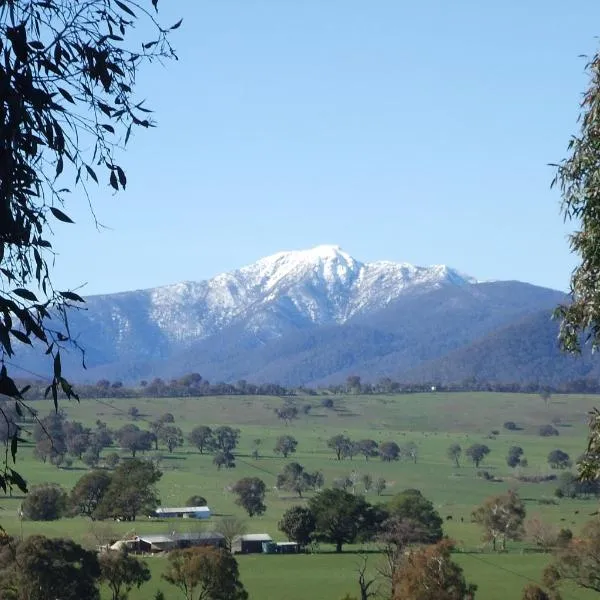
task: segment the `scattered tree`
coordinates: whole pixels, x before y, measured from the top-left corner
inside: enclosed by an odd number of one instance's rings
[[[304,467],[298,463],[292,462],[285,465],[283,471],[277,477],[276,488],[296,492],[301,498],[303,493],[304,492],[315,487],[314,476],[305,471]]]
[[[289,435],[283,435],[278,437],[274,449],[275,453],[282,454],[284,458],[287,458],[289,454],[296,452],[296,448],[298,444],[297,440],[293,436]]]
[[[112,600],[126,600],[130,591],[135,587],[139,589],[141,585],[150,580],[151,576],[150,570],[145,562],[141,561],[130,555],[125,551],[107,551],[99,554],[98,557],[101,575],[101,580],[106,583],[112,594]]]
[[[418,459],[418,445],[414,442],[407,442],[401,449],[401,455],[406,458],[413,461],[414,464],[416,464]]]
[[[192,506],[190,507],[201,506],[207,506],[207,501],[205,497],[198,495],[194,495],[190,497],[189,497],[186,502],[186,506]]]
[[[262,515],[266,509],[264,502],[266,489],[265,483],[260,479],[256,477],[247,477],[240,480],[233,486],[232,490],[238,497],[235,503],[244,508],[250,517],[257,515]]]
[[[370,531],[372,514],[371,507],[361,496],[356,496],[343,490],[329,489],[318,493],[309,500],[309,508],[315,519],[316,530],[315,535],[316,540],[335,544],[337,552],[341,552],[344,543],[352,543],[366,531]]]
[[[407,489],[391,498],[387,505],[390,516],[402,521],[413,523],[415,527],[420,533],[421,538],[417,541],[424,543],[434,543],[442,539],[443,533],[442,526],[443,522],[441,517],[435,509],[433,503],[424,497],[420,491],[415,489]]]
[[[230,452],[226,452],[220,451],[215,454],[213,459],[213,463],[217,468],[219,470],[224,467],[229,469],[231,468],[235,468],[235,456]]]
[[[347,453],[348,449],[352,442],[348,437],[342,434],[337,434],[328,440],[327,445],[330,448],[334,450],[337,460],[341,460]]]
[[[555,449],[548,454],[547,460],[549,465],[554,469],[565,469],[571,467],[572,463],[568,454],[560,449]]]
[[[597,519],[587,524],[580,537],[571,540],[563,549],[559,550],[555,562],[548,566],[544,574],[544,584],[552,590],[556,590],[565,582],[570,582],[582,588],[600,592],[600,523]]]
[[[558,436],[559,432],[553,425],[547,424],[548,425],[543,425],[539,427],[538,432],[541,437],[545,437]]]
[[[452,443],[449,447],[447,451],[447,455],[450,460],[454,462],[457,468],[461,467],[459,461],[462,454],[462,450],[461,446],[457,443]]]
[[[466,582],[462,568],[451,559],[451,552],[454,546],[450,540],[443,540],[434,545],[421,548],[410,552],[402,561],[395,573],[393,600],[473,600],[477,586]]]
[[[259,449],[261,445],[262,441],[262,440],[258,438],[253,441],[252,457],[256,460],[258,460],[260,456]]]
[[[129,407],[127,413],[133,420],[137,420],[140,416],[140,412],[138,408],[134,406],[130,406],[132,407]]]
[[[501,540],[502,550],[506,550],[506,540],[518,540],[522,538],[524,532],[523,527],[526,513],[524,503],[515,492],[511,490],[506,494],[488,498],[481,507],[474,511],[472,515],[475,522],[484,527],[484,540],[492,542],[493,550],[497,550],[497,542]]]
[[[226,551],[207,547],[197,547],[183,550],[176,550],[168,554],[168,565],[163,577],[167,582],[179,588],[187,600],[199,599],[214,600],[222,599],[233,600],[246,600],[248,595],[239,579],[238,565],[232,555]]]
[[[326,397],[321,400],[321,406],[326,409],[333,409],[334,407],[334,401],[331,397]]]
[[[481,462],[490,452],[489,447],[483,444],[476,443],[467,448],[465,455],[471,459],[477,469]]]
[[[524,451],[520,446],[511,446],[509,449],[506,460],[508,467],[514,468],[520,465],[521,463]]]
[[[82,457],[82,462],[87,466],[91,468],[96,468],[99,462],[99,457],[98,453],[96,449],[90,446],[85,452]]]
[[[378,596],[378,588],[372,588],[372,586],[377,583],[377,579],[371,575],[371,577],[367,576],[368,557],[366,555],[362,554],[360,558],[360,562],[357,567],[358,581],[360,592],[360,600],[369,600],[370,598],[374,598]]]
[[[357,448],[358,452],[364,456],[367,461],[371,458],[378,456],[379,452],[378,445],[376,441],[371,439],[363,439],[357,442]]]
[[[231,453],[237,446],[239,441],[240,431],[239,429],[234,429],[228,426],[220,426],[214,430],[214,443],[216,448],[223,453]]]
[[[510,431],[516,431],[518,428],[517,424],[513,421],[506,421],[503,425],[504,428]]]
[[[361,479],[365,493],[368,493],[373,487],[373,478],[370,474],[366,473],[361,476]]]
[[[300,506],[294,506],[286,510],[278,524],[279,530],[283,532],[289,540],[297,543],[301,546],[305,546],[309,544],[312,538],[316,526],[314,516],[308,508]]]
[[[117,518],[127,521],[134,521],[139,514],[150,514],[160,502],[155,485],[159,480],[162,474],[152,462],[135,459],[131,459],[121,463],[112,474],[111,481],[96,511],[97,518]]]
[[[392,441],[387,441],[389,442],[384,442],[379,445],[379,453],[382,461],[389,462],[394,461],[399,459],[400,453],[400,448],[397,443]]]
[[[538,515],[529,519],[525,523],[525,537],[529,542],[534,544],[537,548],[543,552],[549,552],[557,546],[558,532],[554,526],[542,520]]]
[[[408,546],[420,542],[423,537],[423,533],[415,522],[397,517],[398,516],[391,516],[384,520],[376,537],[376,541],[382,546],[382,552],[385,558],[385,562],[383,567],[379,572],[390,582],[391,588],[391,596],[394,597],[395,591],[396,572],[402,562],[402,558]]]
[[[96,470],[82,476],[77,482],[71,492],[69,501],[72,511],[76,514],[86,516],[94,520],[96,511],[104,496],[111,482],[111,475],[102,470]]]
[[[285,422],[286,426],[293,420],[295,420],[298,416],[298,410],[295,406],[290,404],[286,404],[281,408],[276,408],[275,411],[276,414],[279,419]]]
[[[380,477],[376,480],[375,485],[375,489],[378,496],[381,496],[387,487],[387,483],[385,479],[382,477]]]
[[[159,431],[159,441],[165,444],[171,454],[175,448],[182,446],[184,441],[183,434],[180,428],[172,425],[164,425]]]
[[[191,432],[188,437],[189,442],[199,450],[200,454],[202,454],[206,451],[211,451],[213,448],[215,443],[212,429],[207,426],[196,426]]]
[[[152,447],[153,437],[151,433],[147,431],[140,430],[140,428],[132,424],[127,424],[120,428],[115,434],[115,436],[121,447],[129,450],[134,458],[138,452],[142,452],[149,451]]]
[[[246,521],[235,517],[224,517],[220,519],[217,528],[218,532],[224,536],[227,550],[231,553],[233,540],[237,537],[245,534],[247,531]]]

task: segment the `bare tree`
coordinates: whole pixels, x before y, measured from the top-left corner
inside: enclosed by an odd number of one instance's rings
[[[391,517],[383,522],[381,530],[376,539],[380,546],[384,558],[383,565],[378,569],[378,573],[390,582],[393,597],[394,589],[394,576],[398,568],[402,561],[402,557],[405,551],[408,546],[419,541],[422,537],[424,532],[415,521],[405,519],[401,519],[397,517]]]
[[[371,577],[367,576],[368,557],[364,554],[361,554],[360,558],[360,562],[357,568],[358,578],[358,582],[360,590],[360,600],[368,600],[377,596],[378,594],[378,585],[374,589],[373,587],[377,582],[376,577]]]
[[[223,517],[220,522],[217,528],[219,533],[220,533],[224,536],[227,549],[231,552],[233,539],[239,536],[244,535],[247,530],[246,522],[242,519],[234,517]]]

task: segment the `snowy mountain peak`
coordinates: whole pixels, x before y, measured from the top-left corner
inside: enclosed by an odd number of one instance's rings
[[[341,324],[359,315],[379,310],[406,294],[423,292],[443,286],[458,286],[475,283],[474,279],[443,265],[424,267],[388,261],[362,263],[336,245],[320,245],[310,249],[280,252],[234,271],[223,273],[207,281],[187,282],[148,290],[103,297],[107,302],[116,340],[127,339],[127,331],[137,328],[142,317],[171,343],[188,343],[224,333],[231,325],[251,333],[261,340],[279,337],[290,331],[326,324]]]

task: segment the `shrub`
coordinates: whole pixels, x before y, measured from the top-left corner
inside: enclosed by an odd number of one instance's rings
[[[39,485],[33,486],[26,497],[22,505],[22,510],[24,518],[34,521],[48,521],[60,519],[66,511],[67,505],[67,495],[63,488],[57,484],[53,483],[45,483]]]
[[[517,424],[513,421],[508,421],[503,424],[503,426],[504,428],[510,431],[514,431],[518,429]]]
[[[553,425],[547,424],[548,425],[544,425],[540,426],[538,431],[539,435],[543,437],[558,436],[559,432]]]
[[[531,483],[541,483],[550,481],[554,481],[558,478],[554,473],[550,475],[521,475],[517,476],[517,479],[522,482]]]
[[[564,469],[570,467],[572,463],[568,454],[560,449],[555,449],[549,453],[547,459],[548,463],[552,468],[557,469]]]
[[[204,496],[198,495],[194,495],[189,498],[188,498],[186,502],[186,506],[194,507],[197,506],[207,506],[207,501]]]
[[[560,548],[564,548],[569,545],[573,538],[573,533],[569,528],[564,528],[559,531],[556,540],[556,545]]]

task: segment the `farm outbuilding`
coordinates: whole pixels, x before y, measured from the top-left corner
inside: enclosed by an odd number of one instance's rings
[[[165,535],[160,534],[140,535],[133,540],[127,542],[128,546],[134,551],[149,553],[165,552],[177,549],[182,549],[201,546],[209,546],[219,548],[225,547],[225,539],[222,534],[214,532],[204,532],[200,533],[176,533]]]
[[[263,544],[267,545],[273,542],[272,538],[267,534],[246,534],[241,536],[237,536],[233,539],[232,546],[232,553],[236,554],[239,553],[263,553]]]
[[[211,514],[209,507],[205,506],[196,506],[194,507],[160,507],[155,510],[152,516],[159,518],[183,518],[206,519],[210,518]]]
[[[282,554],[295,554],[300,552],[300,546],[295,542],[278,542],[276,545],[277,549],[277,553]]]

